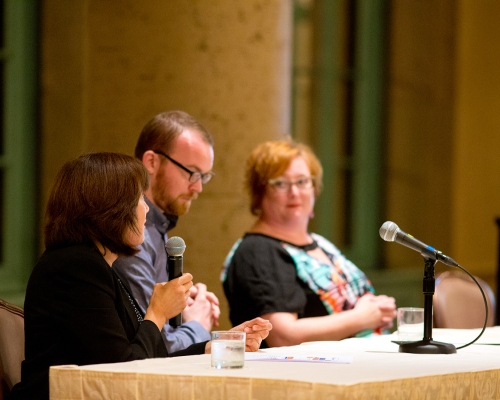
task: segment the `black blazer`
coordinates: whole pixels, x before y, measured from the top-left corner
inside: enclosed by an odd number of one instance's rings
[[[24,307],[25,317],[25,360],[22,364],[21,382],[14,386],[11,399],[49,399],[49,367],[55,365],[75,364],[80,365],[121,362],[139,359],[169,356],[157,325],[150,321],[140,323],[126,289],[121,286],[117,276],[101,255],[96,247],[92,245],[73,245],[45,251],[33,270],[28,283]],[[205,343],[194,344],[187,349],[171,354],[170,356],[204,353]]]

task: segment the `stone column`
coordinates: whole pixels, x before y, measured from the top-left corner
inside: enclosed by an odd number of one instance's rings
[[[185,268],[194,275],[196,282],[205,282],[222,302],[221,328],[229,328],[228,311],[219,277],[223,260],[235,240],[242,235],[252,222],[242,185],[245,160],[249,153],[259,142],[289,134],[292,16],[292,2],[285,0],[217,0],[213,1],[151,0],[146,2],[89,0],[78,2],[48,0],[43,4],[42,35],[42,143],[43,147],[42,162],[43,208],[56,172],[65,161],[87,151],[116,151],[131,154],[142,126],[156,113],[174,109],[181,109],[193,115],[211,131],[215,140],[215,178],[208,184],[187,215],[182,217],[173,233],[186,241]]]

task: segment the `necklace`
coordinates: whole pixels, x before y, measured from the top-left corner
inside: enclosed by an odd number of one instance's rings
[[[290,245],[301,249],[306,252],[309,251],[313,250],[319,247],[317,242],[315,241],[317,240],[312,239],[312,243],[307,244],[303,245],[299,245],[285,240],[262,233],[258,232],[248,232],[250,233],[246,233],[246,235],[257,235],[267,237]]]
[[[122,282],[118,276],[117,278],[119,283],[125,293],[126,293],[129,300],[133,307],[139,323],[142,323],[143,321],[143,317],[141,313],[137,308],[134,301],[127,290]]]
[[[307,252],[315,249],[319,247],[317,242],[313,239],[313,242],[309,244],[301,246],[297,246],[295,247],[299,247],[303,250]]]

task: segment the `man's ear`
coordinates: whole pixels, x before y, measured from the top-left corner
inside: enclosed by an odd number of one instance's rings
[[[148,150],[143,153],[142,160],[141,160],[143,164],[148,171],[150,175],[152,175],[156,173],[156,172],[159,168],[160,163],[159,158],[152,150]]]

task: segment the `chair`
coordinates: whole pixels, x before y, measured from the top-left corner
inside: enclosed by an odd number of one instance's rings
[[[23,309],[14,305],[8,303],[0,299],[0,400],[4,399],[8,396],[13,385],[19,382],[21,378],[21,363],[24,358],[24,313]]]
[[[475,282],[468,276],[464,273],[457,271],[447,271],[437,276],[436,281],[435,293],[433,297],[433,315],[434,327],[439,328],[453,328],[457,329],[478,328],[482,328],[484,324],[485,313],[484,306],[484,301],[480,291]],[[486,296],[488,307],[488,319],[487,326],[493,326],[495,319],[495,311],[496,305],[495,296],[490,286],[483,280],[475,276],[475,278],[481,286]]]

